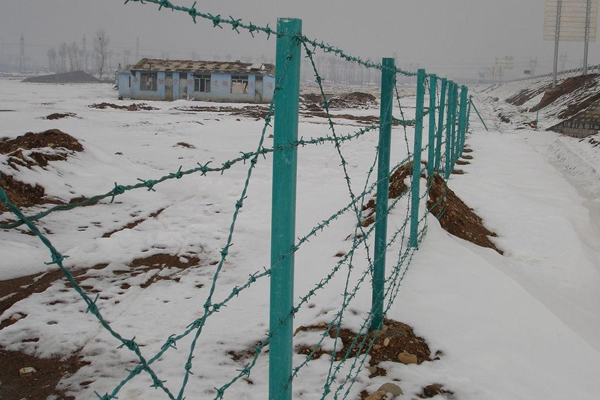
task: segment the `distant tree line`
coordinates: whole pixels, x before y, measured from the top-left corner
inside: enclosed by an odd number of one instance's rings
[[[52,72],[61,73],[65,72],[82,71],[95,74],[101,79],[107,72],[109,61],[113,54],[109,47],[110,43],[110,38],[102,28],[96,31],[91,50],[88,50],[86,37],[84,36],[81,43],[74,41],[70,44],[63,42],[56,48],[52,48],[47,51],[48,67]]]

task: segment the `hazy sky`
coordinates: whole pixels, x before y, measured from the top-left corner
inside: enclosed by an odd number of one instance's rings
[[[529,67],[530,57],[538,57],[538,72],[547,72],[552,68],[553,42],[543,41],[543,17],[545,0],[392,0],[369,1],[347,0],[226,0],[214,1],[198,0],[196,7],[201,11],[235,17],[258,24],[276,26],[277,17],[294,17],[302,19],[304,34],[341,47],[351,53],[376,60],[396,53],[402,65],[419,63],[430,71],[453,76],[471,76],[494,64],[496,57],[515,56],[514,74],[520,74]],[[140,40],[140,55],[149,54],[156,56],[168,54],[170,58],[191,58],[192,52],[205,59],[229,55],[234,59],[264,55],[271,59],[274,54],[275,40],[265,41],[263,36],[253,40],[247,33],[238,34],[228,29],[214,29],[209,21],[199,20],[195,26],[189,16],[180,12],[158,11],[156,5],[135,3],[123,4],[124,0],[0,0],[0,58],[13,60],[19,56],[19,36],[25,34],[27,55],[34,61],[44,63],[46,51],[62,42],[80,41],[85,33],[89,45],[97,28],[104,28],[110,37],[116,59],[122,60],[125,49],[135,54],[136,38]],[[583,57],[583,44],[561,43],[561,51],[568,54],[566,68],[578,67]],[[600,62],[599,44],[591,42],[589,64]],[[174,4],[191,5],[192,0],[171,0]]]

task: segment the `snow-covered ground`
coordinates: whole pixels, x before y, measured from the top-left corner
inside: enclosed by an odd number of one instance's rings
[[[417,365],[386,363],[387,376],[370,379],[368,370],[360,374],[348,398],[357,399],[361,390],[375,391],[382,383],[398,380],[404,392],[398,399],[414,399],[424,386],[437,383],[454,392],[457,399],[597,399],[600,388],[600,159],[589,143],[495,122],[498,108],[510,105],[486,103],[487,93],[477,103],[492,129],[489,133],[473,118],[467,143],[473,150],[471,164],[463,167],[465,175],[453,175],[448,185],[499,235],[494,241],[505,253],[504,257],[447,234],[430,215],[427,235],[414,258],[389,317],[409,324],[428,342],[433,353],[442,350],[442,359]],[[239,163],[223,174],[191,175],[158,185],[155,192],[136,190],[95,206],[51,214],[38,224],[61,253],[69,255],[65,265],[76,269],[108,264],[105,269],[92,269],[80,278],[84,286],[100,291],[98,307],[112,326],[126,338],[135,337],[145,356],[154,354],[171,334],[183,332],[202,312],[215,270],[249,166]],[[106,193],[117,184],[132,184],[211,161],[213,166],[256,149],[264,122],[224,114],[180,112],[172,108],[187,102],[152,103],[159,111],[91,110],[88,105],[104,101],[128,105],[131,101],[116,101],[116,92],[106,85],[35,85],[0,79],[0,110],[15,110],[0,113],[0,136],[10,137],[57,128],[79,139],[86,150],[65,161],[52,162],[47,170],[21,171],[18,180],[44,185],[48,194],[64,199]],[[105,332],[75,293],[60,282],[17,303],[0,317],[0,322],[17,314],[27,316],[0,331],[0,346],[44,356],[67,355],[79,350],[90,364],[61,383],[78,399],[89,399],[112,390],[135,364],[131,353]],[[210,398],[243,367],[226,352],[243,351],[264,338],[268,328],[268,279],[261,279],[208,320],[199,342],[186,395],[188,399]],[[215,294],[218,301],[269,263],[271,156],[264,157],[257,163]],[[332,143],[299,149],[299,164],[297,237],[304,236],[316,225],[350,202],[339,158]],[[308,293],[337,263],[336,253],[347,251],[351,244],[346,238],[353,233],[355,218],[348,212],[303,246],[296,258],[296,299]],[[0,233],[1,280],[47,270],[48,251],[37,239],[14,230]],[[199,267],[170,272],[180,281],[160,280],[143,289],[151,271],[134,277],[118,273],[134,260],[157,253],[199,258]],[[341,303],[347,273],[345,269],[295,317],[294,327],[330,321]],[[377,136],[375,131],[342,146],[355,192],[361,193],[367,171],[373,163]],[[294,398],[319,399],[330,364],[328,356],[310,362],[294,382]],[[174,393],[181,387],[190,339],[185,339],[152,366]],[[241,380],[225,392],[225,399],[266,399],[268,356],[260,356],[248,381]],[[143,374],[126,384],[117,397],[122,400],[167,398],[165,394],[150,387],[152,381]],[[368,281],[344,318],[344,326],[357,329],[371,306]],[[304,139],[328,135],[325,119],[301,119],[300,134]],[[406,156],[403,128],[393,128],[393,164]],[[391,233],[404,221],[403,204],[390,217]],[[40,118],[54,112],[74,112],[79,117],[50,121]],[[148,219],[131,229],[123,229],[107,238],[102,236],[140,218]],[[355,257],[356,272],[367,266],[362,250]],[[339,135],[351,133],[359,127],[346,124],[337,127]],[[415,100],[408,98],[403,105],[410,112]],[[295,355],[294,365],[300,364],[305,356]],[[390,248],[390,261],[399,247]],[[147,216],[164,208],[155,219]],[[3,162],[1,172],[12,172]],[[177,146],[182,141],[195,148]]]

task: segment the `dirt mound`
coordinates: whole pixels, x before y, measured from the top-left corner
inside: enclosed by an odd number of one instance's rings
[[[131,111],[135,111],[146,110],[144,111],[158,110],[158,108],[152,107],[144,103],[140,103],[138,104],[134,103],[128,106],[121,106],[110,103],[105,102],[101,103],[96,103],[89,106],[90,108],[101,109],[105,109],[109,108],[121,110]]]
[[[483,247],[491,248],[500,254],[504,253],[496,247],[489,237],[498,237],[495,233],[487,229],[484,225],[483,220],[456,195],[452,190],[447,187],[446,183],[440,175],[434,177],[433,183],[430,189],[428,202],[427,203],[429,211],[438,218],[443,229],[452,234],[463,239]]]
[[[362,109],[371,108],[378,105],[377,98],[373,95],[367,93],[359,92],[350,92],[352,93],[343,94],[339,96],[334,97],[329,100],[329,108],[334,109],[341,109],[345,108]]]
[[[551,88],[551,83],[546,85],[542,86],[531,89],[525,89],[505,100],[508,103],[517,106],[521,106],[537,96],[542,93]]]
[[[41,76],[33,77],[24,79],[23,82],[36,83],[52,83],[56,84],[65,83],[100,83],[100,80],[89,74],[83,71],[75,71],[71,72],[63,73]]]
[[[378,104],[376,96],[367,93],[359,92],[351,92],[337,95],[329,99],[328,106],[331,109],[365,109],[374,107]],[[304,106],[306,108],[313,111],[318,111],[314,108],[323,109],[323,98],[321,94],[306,93],[301,96],[300,99]]]
[[[51,161],[60,161],[65,160],[74,153],[83,151],[83,146],[73,137],[57,129],[54,129],[39,133],[30,132],[22,136],[0,142],[0,154],[7,156],[5,163],[18,172],[20,167],[31,168],[37,166],[44,168]],[[13,176],[6,174],[2,174],[1,184],[11,201],[18,207],[29,207],[45,203],[62,204],[60,200],[46,198],[44,188],[38,185],[33,186],[19,181]],[[0,214],[9,210],[4,204],[0,204]],[[46,151],[49,147],[53,151]]]
[[[186,112],[202,112],[221,113],[225,113],[236,116],[239,116],[257,119],[265,119],[267,116],[269,111],[269,107],[259,106],[245,106],[241,107],[219,106],[181,106],[173,108],[176,110]]]
[[[408,189],[407,185],[404,182],[408,176],[412,176],[413,164],[411,162],[401,166],[394,171],[390,177],[389,190],[389,199],[395,199],[399,197]],[[376,203],[376,199],[371,199],[367,204],[363,206],[363,215],[362,226],[367,227],[371,225],[375,222]]]
[[[439,353],[432,358],[431,350],[424,339],[415,335],[412,327],[402,322],[386,319],[385,318],[382,331],[370,331],[367,336],[359,335],[351,330],[342,327],[338,337],[342,339],[343,347],[336,350],[335,360],[340,361],[347,353],[349,359],[365,354],[370,348],[370,367],[371,377],[378,376],[383,376],[387,374],[385,369],[378,365],[382,362],[393,362],[407,364],[420,364],[426,361],[431,361],[439,359]],[[335,327],[328,331],[328,324],[323,323],[313,326],[302,326],[296,329],[294,336],[301,332],[310,331],[318,331],[327,332],[331,338],[335,338],[336,334]],[[317,348],[316,344],[311,346],[297,346],[295,351],[299,354],[307,355],[316,349],[311,359],[318,359],[324,354],[331,354],[332,352]],[[364,345],[360,346],[364,339]]]
[[[582,92],[586,96],[582,100],[596,94],[591,89],[597,86],[597,82],[598,74],[591,74],[593,75],[588,75],[572,77],[565,80],[554,89],[548,88],[545,93],[540,103],[539,107],[544,108],[548,106],[564,96],[571,95],[576,92]],[[567,112],[566,110],[562,112],[573,115],[579,111],[573,112],[574,109],[578,108],[576,103],[580,103],[581,101],[574,102],[569,106],[572,110]],[[536,111],[537,106],[530,109],[530,112]],[[559,118],[567,118],[568,116],[559,116]],[[579,108],[580,112],[583,108]]]
[[[66,112],[68,113],[54,113],[49,115],[44,118],[47,120],[55,120],[72,117],[76,117],[76,114],[74,113],[70,113]]]

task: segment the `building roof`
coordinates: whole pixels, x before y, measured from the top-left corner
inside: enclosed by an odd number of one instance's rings
[[[180,60],[173,60],[153,59],[143,58],[138,63],[131,67],[131,70],[163,71],[184,72],[208,73],[251,74],[265,74],[274,75],[275,67],[271,64],[261,64],[243,63],[238,61],[234,62],[208,61]]]

